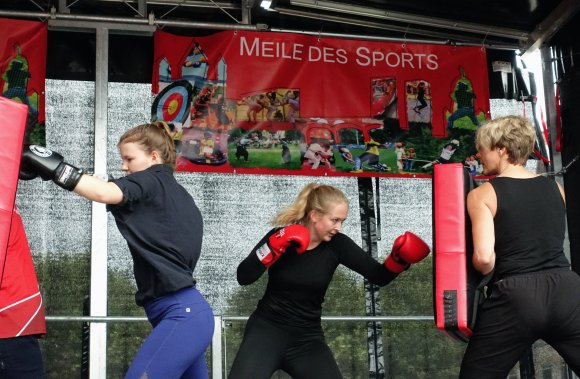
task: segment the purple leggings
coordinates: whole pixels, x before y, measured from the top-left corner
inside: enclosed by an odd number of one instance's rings
[[[208,372],[204,354],[212,339],[214,328],[214,320],[213,313],[209,305],[202,295],[193,287],[189,287],[148,302],[144,307],[149,320],[154,327],[137,354],[126,374],[124,379],[138,379],[145,378],[150,379],[173,378],[195,379],[208,378]]]

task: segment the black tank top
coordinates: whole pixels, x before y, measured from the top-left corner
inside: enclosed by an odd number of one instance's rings
[[[495,251],[496,255],[495,272],[496,278],[502,278],[510,275],[535,272],[548,269],[569,267],[569,263],[563,252],[563,245],[565,230],[565,205],[557,185],[554,181],[545,177],[539,176],[534,178],[522,179],[499,177],[490,181],[495,191],[497,198],[497,211],[494,219],[495,229]]]

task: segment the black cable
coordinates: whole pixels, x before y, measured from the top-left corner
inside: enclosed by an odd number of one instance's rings
[[[548,176],[554,176],[561,175],[565,174],[574,163],[580,159],[580,153],[579,153],[565,166],[557,172],[549,172],[541,174],[541,175]]]

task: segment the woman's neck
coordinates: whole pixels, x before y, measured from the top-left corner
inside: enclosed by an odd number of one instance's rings
[[[313,237],[313,232],[314,231],[310,230],[311,236],[307,250],[311,250],[315,248],[322,242],[320,239]]]
[[[498,176],[499,177],[525,178],[529,178],[537,175],[530,173],[525,167],[521,166],[523,165],[507,163],[507,165],[503,168]]]

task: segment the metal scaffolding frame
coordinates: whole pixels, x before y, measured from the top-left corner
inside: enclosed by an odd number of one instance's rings
[[[229,9],[239,10],[242,14],[242,22],[232,17],[235,22],[228,23],[175,20],[165,19],[166,14],[158,18],[152,13],[147,14],[147,5],[161,3],[165,5],[199,7],[208,6],[208,2],[181,0],[139,0],[135,1],[117,0],[100,0],[104,2],[131,4],[137,2],[137,8],[131,7],[139,17],[123,17],[71,14],[70,9],[74,4],[67,5],[66,0],[60,0],[58,10],[32,12],[26,11],[0,10],[1,17],[38,19],[48,21],[49,28],[69,30],[96,30],[95,124],[95,139],[94,154],[95,174],[104,176],[106,172],[107,132],[107,102],[109,38],[110,33],[129,32],[150,35],[158,28],[167,26],[181,28],[227,30],[272,31],[310,34],[324,36],[438,44],[448,44],[457,38],[456,44],[484,46],[513,50],[524,45],[529,50],[542,47],[542,60],[547,63],[544,78],[546,97],[553,99],[553,81],[550,63],[552,58],[549,48],[542,45],[580,9],[580,2],[576,0],[564,0],[544,22],[552,22],[550,29],[540,26],[531,33],[509,30],[493,35],[514,39],[512,44],[494,44],[491,39],[486,39],[491,30],[477,29],[477,33],[486,33],[482,41],[475,37],[463,36],[445,31],[433,31],[374,22],[350,17],[332,16],[281,8],[276,9],[279,13],[307,18],[316,16],[331,21],[401,32],[429,36],[435,39],[405,39],[379,36],[370,36],[271,28],[265,24],[252,24],[250,11],[254,0],[243,0],[241,7],[231,3],[209,2],[227,14]],[[107,239],[108,235],[106,209],[102,204],[92,203],[91,283],[100,283],[91,287],[91,297],[90,316],[79,317],[69,316],[47,316],[48,322],[67,321],[77,321],[90,322],[91,337],[90,378],[95,379],[104,377],[106,370],[107,322],[120,322],[147,321],[145,317],[119,317],[107,316],[107,253]],[[212,343],[212,362],[214,378],[222,378],[223,367],[221,359],[222,349],[221,344],[223,321],[245,320],[247,317],[216,316],[216,330]],[[322,321],[433,321],[433,316],[380,316],[362,317],[323,317]],[[547,102],[547,117],[550,122],[555,119],[554,105]],[[454,30],[474,32],[473,25],[467,30],[458,27]],[[409,25],[414,21],[407,18]]]
[[[92,342],[93,336],[93,326],[97,326],[106,331],[106,327],[108,323],[125,322],[149,322],[146,317],[99,316],[98,316],[46,316],[47,322],[85,322],[90,323],[91,329],[91,345],[90,378],[102,378],[97,370],[96,364],[101,373],[106,373],[106,364],[102,365],[106,360],[106,355],[97,359],[93,358],[94,351]],[[244,322],[248,320],[249,316],[214,316],[214,322],[216,326],[212,339],[211,346],[211,355],[212,379],[224,379],[223,347],[223,330],[227,321],[235,321]],[[399,322],[403,321],[434,322],[434,316],[324,316],[321,318],[323,322]],[[99,351],[99,355],[103,352]]]

